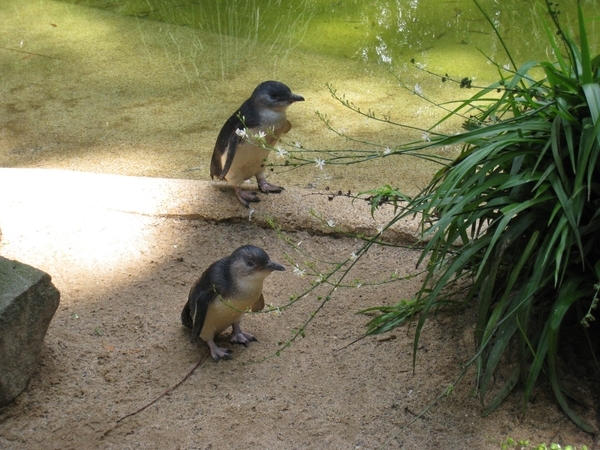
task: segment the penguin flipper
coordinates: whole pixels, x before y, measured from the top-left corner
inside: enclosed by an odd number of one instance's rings
[[[181,316],[182,325],[191,330],[193,327],[193,322],[190,310],[189,300],[185,305],[182,311]]]
[[[224,179],[228,172],[232,164],[237,148],[239,141],[240,143],[241,137],[234,133],[229,137],[228,143],[227,154],[225,164],[219,176],[219,179]]]
[[[197,341],[199,337],[203,327],[210,302],[217,296],[213,288],[204,286],[202,282],[198,282],[192,289],[189,295],[188,301],[185,306],[182,312],[182,323],[187,327],[191,329],[190,341],[193,343]],[[187,312],[187,318],[183,318]]]
[[[257,312],[263,310],[265,306],[265,303],[263,294],[261,292],[260,298],[252,305],[251,310],[253,312]]]
[[[291,130],[292,126],[291,122],[288,120],[286,120],[286,124],[285,125],[281,131],[281,134],[286,134]]]
[[[228,171],[240,138],[235,132],[239,129],[243,129],[244,125],[239,116],[239,110],[227,120],[221,129],[216,141],[211,160],[210,174],[213,179],[216,177],[219,179],[223,179]],[[225,153],[227,153],[227,157],[225,166],[222,165],[222,158]],[[232,141],[236,143],[232,147]]]

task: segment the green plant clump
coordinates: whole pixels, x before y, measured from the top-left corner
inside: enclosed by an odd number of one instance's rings
[[[418,310],[401,303],[398,308],[381,308],[382,314],[369,322],[369,333],[385,332],[420,311],[414,345],[415,356],[421,331],[429,312],[440,306],[457,280],[468,283],[466,302],[476,301],[478,312],[475,332],[477,352],[472,362],[476,363],[479,391],[487,413],[495,409],[520,381],[524,388],[525,406],[542,371],[546,373],[558,402],[573,421],[585,431],[594,431],[570,407],[562,390],[557,367],[560,328],[567,316],[576,315],[585,331],[593,320],[600,287],[600,55],[591,57],[583,14],[579,6],[579,44],[562,31],[555,5],[546,1],[551,23],[544,23],[557,62],[527,62],[506,77],[500,69],[500,81],[482,90],[452,110],[443,120],[470,110],[465,131],[457,135],[432,137],[431,145],[462,145],[462,152],[454,162],[440,171],[420,194],[411,198],[394,220],[417,213],[421,214],[424,249],[420,261],[427,261],[427,275],[414,303]],[[517,363],[488,403],[485,399],[504,357]],[[489,16],[481,10],[497,35],[501,38]],[[542,69],[542,80],[532,76]],[[372,195],[373,201],[380,201],[382,196]]]

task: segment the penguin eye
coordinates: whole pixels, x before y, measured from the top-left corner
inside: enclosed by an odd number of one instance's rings
[[[251,267],[254,267],[255,266],[255,262],[251,260],[249,260],[248,262],[247,260],[247,265]]]

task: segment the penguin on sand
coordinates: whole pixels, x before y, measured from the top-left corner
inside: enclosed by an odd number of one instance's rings
[[[246,345],[257,339],[240,328],[240,320],[245,311],[250,309],[254,312],[264,309],[264,298],[262,292],[264,279],[273,271],[285,271],[282,265],[272,261],[263,249],[248,244],[235,250],[231,255],[211,264],[191,288],[187,302],[181,314],[182,324],[191,330],[190,340],[193,344],[200,338],[207,343],[214,361],[230,358],[231,349],[217,347],[214,341],[215,337],[231,325],[233,330],[230,342]]]
[[[265,173],[265,163],[269,153],[268,147],[273,147],[277,142],[282,134],[286,133],[291,129],[291,125],[286,116],[286,110],[292,103],[305,100],[302,96],[292,93],[289,87],[278,81],[265,81],[257,86],[250,97],[241,106],[224,124],[217,138],[211,161],[210,178],[224,179],[234,186],[236,196],[243,205],[248,207],[250,202],[256,202],[260,201],[255,191],[243,191],[240,186],[247,180],[256,177],[259,189],[265,193],[280,193],[284,188],[267,183]]]

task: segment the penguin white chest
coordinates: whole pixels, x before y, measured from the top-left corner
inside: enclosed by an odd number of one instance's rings
[[[263,172],[270,150],[261,147],[256,137],[260,133],[264,134],[264,142],[271,147],[275,145],[281,135],[288,132],[291,127],[286,116],[285,109],[281,110],[276,110],[266,109],[260,112],[260,120],[261,126],[246,130],[248,134],[236,147],[232,163],[225,177],[226,180],[232,184],[239,186],[245,181]],[[221,156],[221,167],[225,166],[227,155],[231,149],[230,149]]]
[[[249,179],[264,171],[264,166],[270,152],[266,149],[260,147],[245,140],[238,144],[235,153],[232,163],[225,177],[227,181],[234,185],[241,185],[244,181]],[[221,158],[221,163],[224,167],[227,156],[227,151]]]
[[[204,323],[200,334],[200,338],[205,341],[212,339],[225,330],[234,323],[239,321],[244,313],[259,299],[262,292],[263,283],[262,280],[250,280],[242,283],[238,288],[239,294],[229,298],[216,298],[209,305]]]

